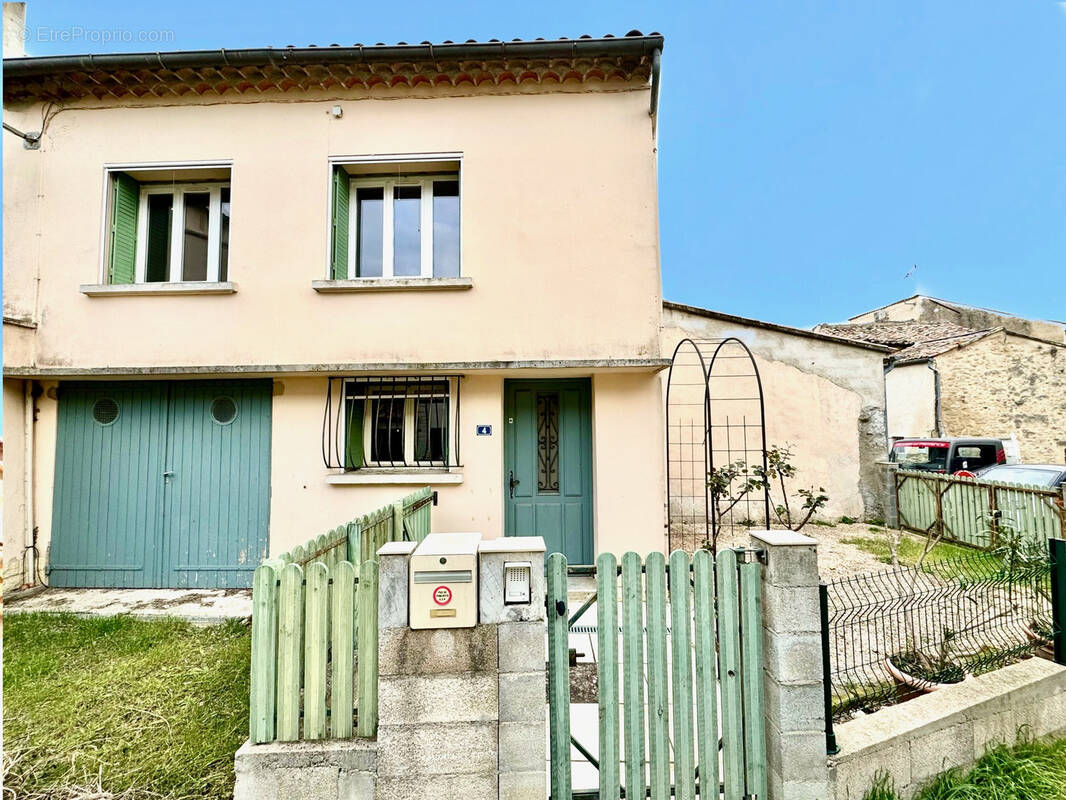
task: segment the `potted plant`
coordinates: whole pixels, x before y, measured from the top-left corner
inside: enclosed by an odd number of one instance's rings
[[[1039,657],[1054,661],[1054,648],[1052,627],[1045,620],[1035,618],[1022,625],[1023,630],[1029,640],[1034,646],[1034,653]]]
[[[887,657],[884,662],[886,669],[896,682],[901,685],[923,693],[929,693],[950,685],[962,682],[967,676],[965,670],[951,659],[951,655],[957,634],[950,630],[944,630],[942,641],[936,653],[931,655],[913,647]]]

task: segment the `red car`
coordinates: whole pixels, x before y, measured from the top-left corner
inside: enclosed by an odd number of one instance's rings
[[[1002,440],[987,438],[931,438],[927,439],[901,439],[893,442],[889,460],[900,464],[901,468],[945,474],[962,474],[971,478],[977,470],[993,465],[1005,463],[1006,457]]]

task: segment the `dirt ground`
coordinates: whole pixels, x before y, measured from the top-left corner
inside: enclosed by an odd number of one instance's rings
[[[863,523],[845,524],[836,522],[833,526],[808,524],[800,532],[817,540],[819,569],[823,579],[828,580],[843,576],[885,569],[887,565],[880,561],[873,555],[852,544],[845,544],[844,540],[860,537],[883,537],[887,535],[885,528]],[[719,548],[745,547],[750,542],[750,529],[738,526],[724,531],[718,541]]]

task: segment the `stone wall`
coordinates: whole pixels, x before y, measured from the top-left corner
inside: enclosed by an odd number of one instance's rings
[[[937,357],[936,365],[941,375],[941,412],[945,436],[1009,436],[1012,432],[1018,437],[1023,462],[1066,463],[1066,345],[1059,345],[1002,332]]]
[[[861,800],[880,771],[890,775],[900,796],[905,797],[940,773],[951,768],[969,768],[991,745],[1014,742],[1022,728],[1036,738],[1066,733],[1066,668],[1041,659],[1029,659],[837,726],[835,735],[842,751],[830,759],[830,773],[837,800]]]

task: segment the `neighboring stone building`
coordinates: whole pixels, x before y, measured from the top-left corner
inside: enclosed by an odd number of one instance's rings
[[[784,326],[676,303],[663,302],[662,354],[670,355],[680,340],[737,337],[749,347],[756,359],[761,376],[765,401],[767,444],[772,445],[791,444],[798,472],[794,487],[822,486],[831,500],[820,515],[826,518],[880,516],[877,462],[885,457],[887,446],[885,420],[883,360],[893,349],[887,346]]]
[[[1066,341],[1066,322],[1058,321],[1025,319],[1008,313],[961,304],[921,295],[914,296],[850,318],[849,322],[855,324],[892,321],[934,323],[950,323],[972,331],[987,330],[998,327],[1014,333],[1055,341]]]
[[[1016,436],[1023,462],[1066,462],[1066,339],[1062,323],[1035,321],[918,296],[853,318],[848,324],[817,326],[816,331],[889,346],[896,350],[886,359],[885,391],[889,436]]]

